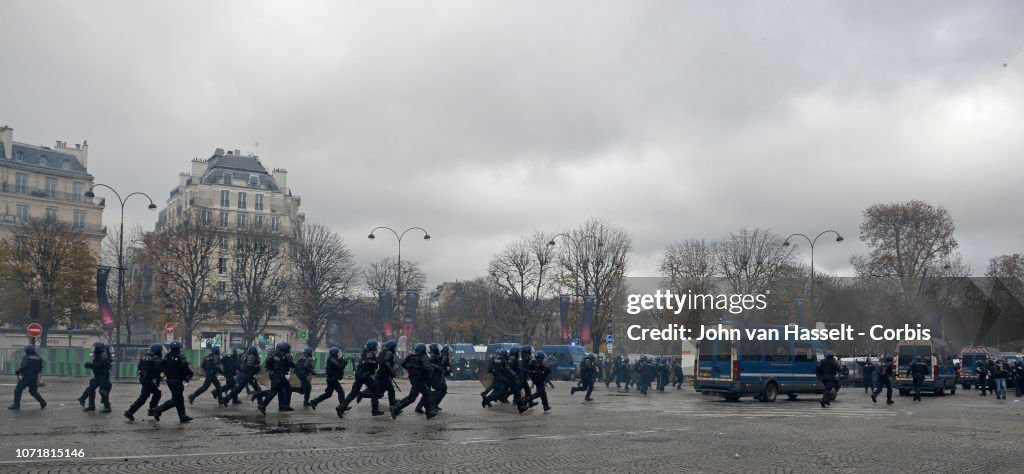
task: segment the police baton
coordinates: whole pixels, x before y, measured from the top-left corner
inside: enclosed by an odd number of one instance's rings
[[[402,392],[402,391],[395,380],[393,379],[395,378],[392,378],[390,379],[394,388],[400,393]]]

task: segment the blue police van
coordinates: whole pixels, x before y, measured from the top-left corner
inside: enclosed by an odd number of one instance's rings
[[[815,376],[816,363],[824,358],[825,349],[819,341],[804,341],[784,340],[786,326],[739,322],[722,322],[703,325],[727,330],[738,329],[742,337],[738,340],[697,340],[697,355],[694,372],[695,391],[707,395],[716,395],[734,402],[745,396],[751,396],[762,402],[773,402],[780,393],[796,400],[798,394],[822,394],[825,386]],[[781,335],[780,340],[747,340],[746,329],[776,330]]]
[[[905,340],[898,343],[896,360],[898,371],[896,382],[896,387],[901,396],[909,395],[913,390],[913,381],[908,372],[910,364],[919,357],[927,364],[929,369],[922,386],[922,390],[941,396],[947,391],[955,395],[958,383],[958,375],[947,344],[938,338],[925,341],[917,340]]]
[[[541,350],[546,353],[548,358],[552,358],[557,361],[557,365],[552,369],[552,378],[566,381],[571,380],[578,376],[576,372],[579,364],[583,359],[587,352],[583,347],[573,344],[568,345],[546,345],[542,346]]]

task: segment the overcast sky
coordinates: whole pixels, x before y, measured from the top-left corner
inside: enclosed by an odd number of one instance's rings
[[[745,226],[769,228],[782,235],[833,228],[849,238],[841,244],[826,242],[815,251],[817,269],[848,273],[851,254],[865,251],[856,237],[863,209],[876,202],[919,199],[947,207],[955,218],[962,255],[979,275],[992,255],[1024,251],[1022,172],[1024,168],[1024,2],[618,2],[434,1],[382,2],[68,2],[4,2],[0,7],[0,121],[15,128],[15,141],[52,146],[55,140],[90,144],[89,170],[99,181],[126,191],[146,191],[162,205],[193,157],[207,158],[218,147],[258,153],[266,167],[284,167],[309,221],[327,223],[343,236],[361,264],[395,252],[394,238],[365,239],[376,225],[426,227],[434,239],[404,241],[402,256],[419,261],[433,283],[484,275],[488,258],[508,241],[537,229],[561,231],[590,217],[602,217],[631,231],[635,243],[630,275],[653,275],[665,245],[686,238],[716,239]],[[140,203],[129,211],[129,220],[151,228],[157,217]],[[117,215],[108,207],[105,223],[116,226]]]

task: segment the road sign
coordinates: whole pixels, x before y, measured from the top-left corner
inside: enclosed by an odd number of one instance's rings
[[[166,341],[169,345],[169,343],[173,342],[173,334],[169,333],[166,336]]]
[[[42,326],[37,323],[30,323],[26,329],[27,335],[30,337],[37,337],[41,335],[42,331]]]
[[[610,343],[610,342],[606,344],[606,351],[608,354],[612,354],[613,352],[613,343]]]
[[[606,343],[609,345],[613,344],[614,339],[613,336],[614,335],[607,335],[606,338]]]
[[[175,327],[173,323],[166,323],[164,327],[165,331],[168,335],[173,334]]]
[[[307,332],[303,331],[304,332],[300,332],[300,339],[307,339]]]
[[[580,339],[577,338],[572,340],[572,345],[577,346],[580,344]]]

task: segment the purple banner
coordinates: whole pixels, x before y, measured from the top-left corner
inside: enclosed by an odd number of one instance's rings
[[[584,296],[583,319],[581,331],[581,342],[585,345],[591,342],[593,316],[595,307],[596,300],[596,296]]]
[[[391,338],[393,334],[391,319],[393,309],[392,308],[392,296],[390,291],[379,291],[379,307],[383,330],[386,338]]]
[[[115,321],[108,301],[107,292],[107,286],[108,278],[111,267],[107,266],[97,266],[96,286],[97,297],[101,321],[104,328],[111,329],[115,327]]]
[[[570,295],[560,295],[560,312],[561,332],[562,344],[568,344],[570,335],[569,332],[569,325],[568,316],[570,299]]]
[[[402,335],[411,335],[415,319],[415,315],[417,310],[418,297],[418,293],[414,291],[407,291],[406,294],[405,319],[405,329]]]

